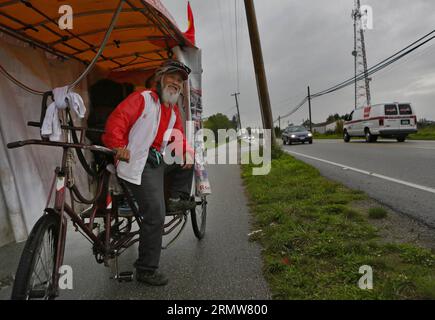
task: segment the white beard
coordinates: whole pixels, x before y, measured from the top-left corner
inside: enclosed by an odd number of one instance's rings
[[[171,105],[175,105],[177,102],[180,95],[181,90],[179,90],[175,93],[172,93],[168,88],[168,86],[165,86],[162,91],[162,97],[163,103],[167,103]]]

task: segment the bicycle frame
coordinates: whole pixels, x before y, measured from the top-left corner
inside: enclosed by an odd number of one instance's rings
[[[112,246],[110,242],[111,238],[111,231],[113,219],[119,219],[115,212],[118,206],[110,204],[110,206],[102,208],[100,203],[103,193],[107,191],[107,199],[111,200],[112,196],[108,188],[108,183],[111,173],[105,168],[100,172],[97,178],[97,190],[93,199],[87,199],[81,195],[76,185],[74,184],[68,160],[68,155],[73,148],[80,149],[85,149],[113,154],[112,150],[103,147],[80,144],[59,142],[54,142],[34,139],[9,143],[8,148],[15,148],[32,144],[61,147],[63,148],[61,167],[56,167],[53,180],[46,204],[45,213],[54,212],[60,216],[60,221],[58,239],[58,243],[56,251],[55,271],[53,275],[53,284],[57,284],[58,282],[60,276],[58,272],[63,263],[65,248],[67,228],[67,217],[69,217],[78,231],[78,227],[88,238],[93,245],[99,251],[94,254],[103,253],[105,263],[109,256],[118,253],[120,249],[127,248],[139,240],[138,238],[132,239],[140,233],[138,231],[130,232],[130,230]],[[78,202],[92,205],[92,213],[89,217],[89,222],[85,223],[84,218],[77,213],[74,208],[74,196],[79,200]],[[94,221],[100,211],[103,211],[103,215],[98,215],[104,219],[104,224],[105,238],[100,240],[99,236],[94,234]],[[121,183],[121,186],[134,215],[136,221],[140,224],[141,219],[125,185]],[[66,190],[70,189],[71,199],[71,207],[66,201]],[[54,204],[53,209],[49,207],[54,192]],[[129,221],[129,230],[134,221]],[[57,285],[55,285],[55,289],[57,293]]]
[[[60,277],[59,270],[63,263],[64,257],[68,222],[67,218],[69,217],[77,231],[81,232],[92,244],[97,262],[108,264],[108,260],[119,255],[126,249],[139,240],[139,231],[131,231],[132,224],[136,222],[140,226],[142,219],[126,185],[121,180],[119,183],[122,189],[122,194],[126,199],[133,213],[133,217],[118,216],[117,197],[109,189],[109,180],[112,174],[104,165],[102,170],[97,173],[97,188],[93,199],[86,199],[80,192],[74,182],[71,164],[69,160],[71,149],[82,149],[114,155],[113,151],[104,147],[79,143],[59,142],[33,139],[9,143],[7,148],[16,148],[32,144],[59,147],[63,148],[61,164],[55,170],[52,184],[49,192],[45,210],[45,214],[54,213],[60,217],[57,249],[55,251],[56,256],[52,281],[54,294],[58,296],[58,282]],[[182,223],[182,227],[171,241],[163,248],[167,248],[181,233],[187,223],[187,212],[180,212],[172,214],[172,219],[164,225],[163,235],[168,235]],[[94,222],[96,218],[104,218],[104,239],[101,239],[102,232],[94,233]],[[78,214],[74,207],[74,202],[91,205],[92,206]],[[64,125],[63,129],[70,130],[90,130],[85,128]],[[112,238],[112,227],[114,232],[120,232],[127,229],[122,235],[116,239]],[[67,204],[66,189],[70,189],[71,206]],[[124,221],[119,222],[119,218],[126,218],[127,226],[118,229]],[[50,202],[54,194],[54,206],[50,208]],[[89,217],[83,214],[88,211],[92,211]],[[106,202],[102,205],[103,196],[106,195]],[[36,126],[40,123],[29,123],[29,125]],[[89,222],[84,221],[89,218]]]

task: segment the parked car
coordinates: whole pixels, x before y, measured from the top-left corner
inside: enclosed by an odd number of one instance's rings
[[[297,142],[299,143],[303,143],[307,142],[310,144],[314,143],[313,142],[313,137],[312,133],[308,131],[305,127],[301,126],[290,126],[285,129],[282,134],[282,138],[283,142],[284,145],[288,144],[290,145]]]
[[[397,139],[398,142],[404,142],[408,135],[417,132],[417,118],[410,103],[398,103],[379,104],[356,109],[345,119],[343,130],[343,138],[345,142],[349,142],[352,137],[365,137],[366,142],[376,142],[379,137]]]

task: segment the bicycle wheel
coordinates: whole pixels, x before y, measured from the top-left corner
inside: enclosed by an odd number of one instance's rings
[[[191,217],[193,230],[195,235],[199,240],[203,238],[205,234],[206,223],[207,205],[206,197],[202,196],[200,199],[200,203],[193,209],[191,211]],[[198,200],[197,203],[199,202]]]
[[[11,299],[16,300],[43,299],[53,299],[57,292],[56,288],[57,284],[53,284],[53,278],[55,271],[55,265],[58,240],[60,219],[58,215],[53,212],[50,212],[39,219],[33,228],[23,250],[17,270],[12,292]]]

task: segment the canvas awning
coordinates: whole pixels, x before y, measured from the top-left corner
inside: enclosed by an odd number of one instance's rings
[[[95,56],[109,26],[113,15],[120,0],[99,0],[95,1],[73,0],[66,2],[55,0],[34,1],[28,0],[0,0],[0,31],[42,48],[61,57],[78,60],[84,63],[89,63]],[[171,47],[180,46],[194,47],[193,43],[177,27],[174,19],[159,0],[125,0],[122,6],[122,10],[119,16],[101,57],[96,61],[99,67],[113,71],[147,70],[156,68],[164,60],[171,56]],[[58,23],[59,19],[63,14],[59,14],[59,6],[69,4],[73,10],[73,30],[60,30]]]

